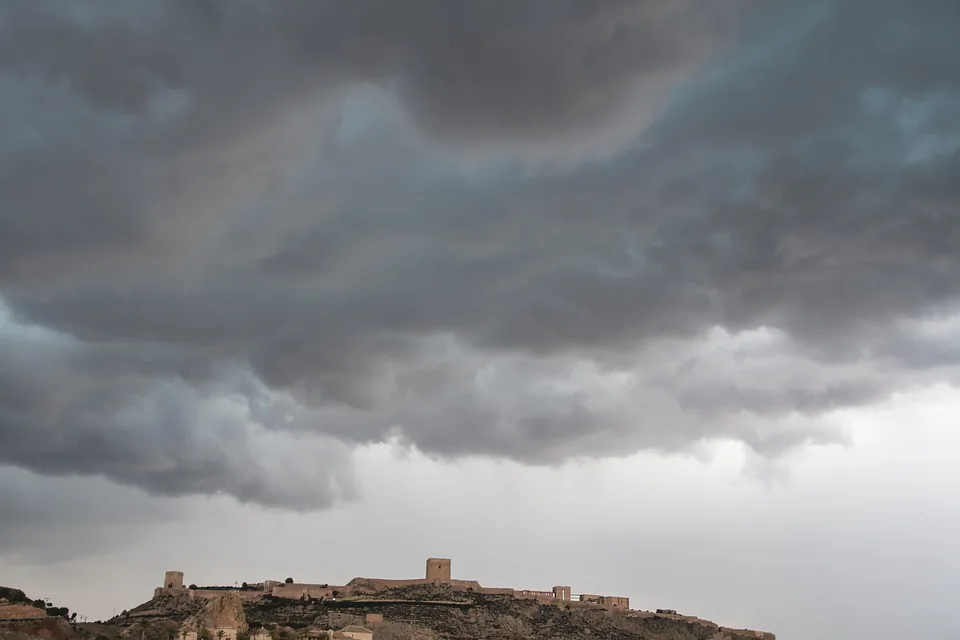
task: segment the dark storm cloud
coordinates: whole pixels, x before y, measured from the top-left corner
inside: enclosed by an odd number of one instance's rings
[[[266,4],[249,0],[239,2],[89,3],[12,2],[3,9],[0,67],[3,71],[2,135],[6,141],[0,180],[6,211],[0,218],[0,280],[66,270],[69,256],[95,265],[101,251],[120,252],[136,265],[190,232],[196,210],[212,208],[197,192],[228,188],[245,170],[235,158],[239,137],[250,138],[288,111],[310,101],[329,99],[346,83],[369,81],[395,85],[420,125],[447,136],[507,138],[575,134],[627,109],[630,92],[646,81],[674,78],[704,60],[712,44],[728,29],[730,9],[705,9],[693,1],[606,2],[537,0],[519,5],[504,0],[470,5],[423,0],[399,4],[377,1]]]
[[[240,372],[218,371],[202,363],[203,356],[150,345],[92,346],[37,330],[25,330],[7,323],[0,331],[0,439],[5,443],[0,453],[0,463],[17,464],[51,475],[79,474],[104,476],[117,482],[135,484],[157,494],[175,495],[228,493],[243,501],[295,508],[325,506],[354,494],[345,449],[335,442],[305,443],[277,440],[250,416],[250,405],[262,392],[258,385]],[[293,454],[311,455],[311,464],[297,469],[285,468],[283,460]]]
[[[702,439],[730,436],[771,454],[804,442],[843,438],[819,417],[825,410],[874,403],[898,388],[956,376],[956,363],[916,321],[960,303],[960,154],[960,43],[948,34],[960,11],[953,2],[571,2],[524,3],[174,3],[8,4],[1,20],[0,134],[0,283],[20,335],[32,323],[56,330],[35,344],[0,340],[0,429],[12,445],[1,459],[47,472],[100,473],[165,494],[228,492],[244,500],[287,506],[328,504],[344,474],[337,448],[316,468],[283,434],[300,433],[309,452],[394,437],[435,455],[499,455],[536,463],[653,448],[676,451]],[[271,474],[253,450],[283,458],[292,477]],[[632,135],[652,123],[635,145],[610,139],[611,131]],[[617,147],[598,160],[591,138]],[[525,162],[544,148],[547,165]],[[70,340],[66,354],[49,345]]]

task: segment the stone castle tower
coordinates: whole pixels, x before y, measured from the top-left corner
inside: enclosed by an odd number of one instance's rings
[[[163,588],[170,589],[183,589],[183,581],[184,573],[181,571],[166,571],[164,577]]]
[[[447,558],[429,558],[426,562],[426,580],[429,582],[449,582],[451,579],[451,560]]]

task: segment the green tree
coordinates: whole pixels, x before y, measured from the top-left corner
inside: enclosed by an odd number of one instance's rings
[[[223,639],[226,634],[224,629],[219,629],[216,631],[216,635],[218,639],[219,640],[223,640]]]

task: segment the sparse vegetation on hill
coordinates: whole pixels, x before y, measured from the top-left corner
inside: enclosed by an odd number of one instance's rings
[[[352,624],[365,625],[367,614],[381,614],[384,621],[375,625],[375,640],[758,640],[754,632],[727,630],[707,621],[665,612],[612,611],[601,608],[583,608],[563,604],[549,605],[510,596],[468,592],[443,586],[421,584],[326,600],[296,600],[266,595],[242,602],[234,595],[249,629],[266,628],[276,640],[296,640],[306,637],[307,629],[336,629]],[[204,623],[201,640],[218,640],[208,627],[204,612],[217,602],[183,596],[158,596],[101,625],[69,625],[66,620],[59,619],[61,633],[45,636],[51,640],[175,640],[186,622]],[[0,640],[25,640],[39,636],[20,633],[16,638],[0,630]],[[765,640],[774,640],[771,633]]]
[[[32,604],[32,602],[25,594],[22,590],[9,587],[0,586],[0,599],[3,599],[12,604]]]
[[[124,610],[117,616],[108,620],[107,624],[126,626],[142,621],[149,623],[166,620],[170,620],[181,623],[189,617],[197,614],[203,609],[205,601],[193,598],[188,595],[180,595],[178,596],[159,596],[129,610]]]
[[[16,605],[35,608],[41,612],[37,617],[44,615],[54,617],[67,617],[71,614],[67,607],[59,607],[47,602],[42,599],[31,599],[21,590],[16,588],[0,586],[0,601],[5,601],[9,605]]]
[[[523,640],[575,640],[588,638],[618,640],[756,640],[756,635],[722,630],[716,625],[696,618],[640,612],[613,612],[606,610],[546,605],[505,595],[471,593],[435,585],[416,585],[384,590],[372,595],[333,600],[300,601],[267,596],[245,604],[246,617],[251,628],[261,627],[297,630],[308,627],[336,628],[349,624],[363,624],[367,613],[378,613],[384,615],[384,622],[377,626],[376,640],[448,639],[453,640],[484,640],[490,638]]]

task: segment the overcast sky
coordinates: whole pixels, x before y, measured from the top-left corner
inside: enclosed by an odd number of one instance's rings
[[[265,2],[256,0],[9,0],[0,5],[0,581],[98,618],[146,600],[166,569],[183,570],[188,582],[219,584],[285,577],[331,583],[363,576],[419,577],[426,555],[453,556],[454,575],[486,584],[628,595],[637,608],[670,607],[730,625],[774,630],[781,639],[948,637],[960,588],[960,400],[954,388],[960,377],[960,4],[954,0],[556,0]]]

